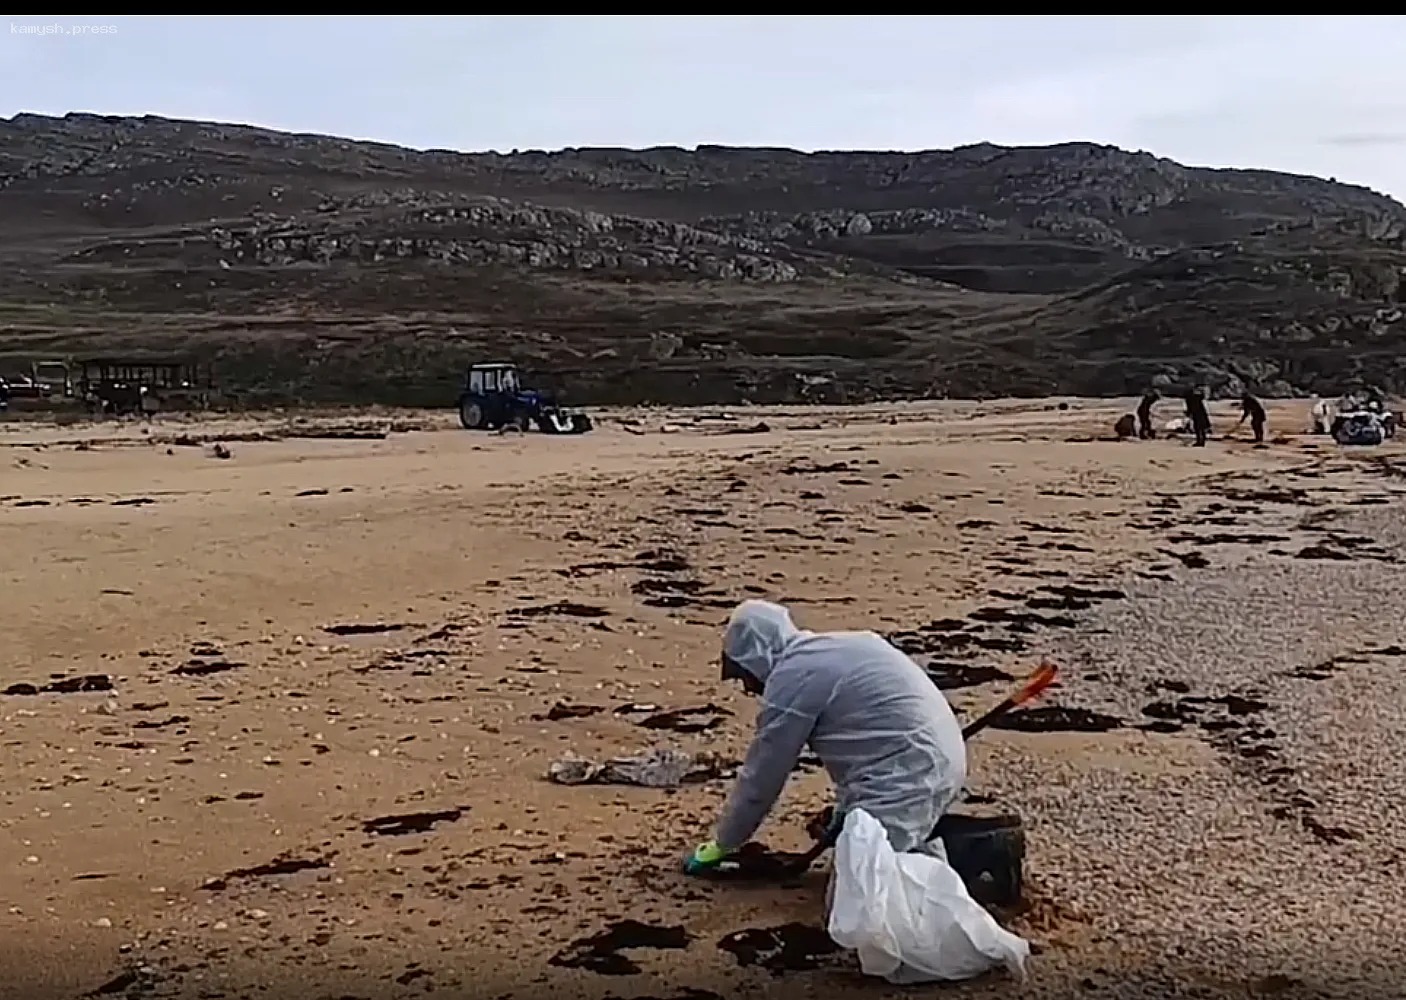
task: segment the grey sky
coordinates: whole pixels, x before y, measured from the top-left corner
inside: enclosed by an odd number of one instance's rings
[[[1150,151],[1192,164],[1265,167],[1335,177],[1406,198],[1406,16],[926,16],[808,16],[102,17],[41,15],[0,21],[0,114],[80,110],[222,120],[459,150],[715,143],[823,148],[934,148],[987,140],[1011,145],[1091,140]],[[95,24],[115,26],[112,33],[79,35],[64,29]],[[33,36],[17,29],[59,24],[59,33]]]

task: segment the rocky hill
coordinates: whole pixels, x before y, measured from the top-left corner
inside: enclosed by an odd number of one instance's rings
[[[1024,149],[983,145],[911,154],[715,148],[463,154],[159,118],[21,115],[0,125],[0,371],[32,358],[102,354],[195,355],[214,360],[223,382],[242,389],[307,399],[447,403],[465,363],[514,358],[579,402],[712,402],[914,394],[1126,393],[1154,380],[1200,380],[1229,391],[1249,382],[1268,394],[1336,390],[1355,379],[1406,390],[1406,365],[1397,361],[1406,331],[1406,206],[1363,188],[1273,172],[1191,168],[1149,155],[1083,143]]]

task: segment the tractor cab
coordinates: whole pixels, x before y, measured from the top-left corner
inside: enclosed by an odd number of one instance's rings
[[[469,369],[467,379],[466,392],[476,394],[503,393],[516,395],[520,384],[516,366],[506,363],[476,364]]]

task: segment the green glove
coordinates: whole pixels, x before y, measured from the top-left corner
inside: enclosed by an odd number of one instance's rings
[[[715,840],[699,845],[686,861],[684,867],[686,873],[692,875],[700,874],[715,867],[725,859],[728,853]]]

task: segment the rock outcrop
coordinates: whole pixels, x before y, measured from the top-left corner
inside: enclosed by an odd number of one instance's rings
[[[177,259],[188,266],[269,267],[435,263],[469,268],[496,265],[546,270],[633,274],[649,279],[738,280],[785,283],[805,275],[822,279],[839,278],[854,269],[844,257],[812,262],[787,246],[743,236],[734,236],[679,223],[511,203],[495,198],[445,200],[431,197],[409,197],[391,210],[368,211],[367,199],[322,199],[313,218],[269,216],[238,226],[213,225],[94,242],[71,254],[74,261],[132,264]]]
[[[1355,380],[1406,389],[1396,358],[1405,328],[1406,208],[1382,194],[1326,180],[1263,171],[1194,169],[1148,154],[1083,143],[1025,149],[985,145],[912,153],[826,152],[712,147],[463,154],[159,118],[21,115],[0,123],[0,363],[56,353],[193,352],[212,357],[229,383],[298,397],[443,402],[462,364],[487,356],[518,358],[589,401],[859,398],[912,393],[964,395],[1135,391],[1151,380],[1197,379],[1227,392],[1249,384],[1266,393],[1329,392]]]

